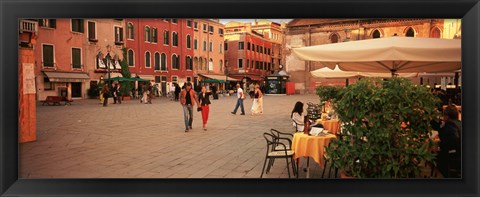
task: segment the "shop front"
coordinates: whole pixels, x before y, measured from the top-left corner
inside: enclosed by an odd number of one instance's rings
[[[69,98],[69,99],[74,98],[86,98],[86,91],[89,87],[90,78],[87,73],[75,72],[64,72],[44,71],[45,77],[43,85],[44,86],[43,91],[39,92],[38,99],[43,100],[48,96],[61,96]]]

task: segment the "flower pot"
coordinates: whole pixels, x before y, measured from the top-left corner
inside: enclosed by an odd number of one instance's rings
[[[345,171],[343,170],[341,170],[340,173],[340,178],[345,179],[353,179],[354,177],[347,175]]]
[[[131,100],[131,97],[129,96],[123,96],[123,101],[127,101]]]

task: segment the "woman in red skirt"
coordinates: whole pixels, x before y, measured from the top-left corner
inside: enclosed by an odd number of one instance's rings
[[[209,99],[211,92],[206,90],[206,86],[202,86],[201,91],[198,97],[201,109],[202,116],[203,122],[203,128],[206,132],[206,127],[208,119],[209,111],[209,106],[211,103]]]

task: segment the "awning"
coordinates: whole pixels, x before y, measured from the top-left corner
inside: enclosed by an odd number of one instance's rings
[[[246,77],[247,77],[254,81],[260,81],[264,80],[264,78],[260,76],[248,75],[244,76],[242,75],[240,76],[232,76],[232,78],[237,78],[235,79],[241,80]]]
[[[54,72],[44,71],[45,75],[49,78],[50,82],[84,82],[90,80],[90,77],[86,74],[88,73],[70,72]]]
[[[227,78],[225,75],[209,75],[199,74],[199,75],[204,77],[221,81],[225,81],[226,77],[228,80],[229,81],[238,81],[240,80],[230,77]]]
[[[151,75],[138,75],[140,78],[152,81],[155,81],[155,76]]]
[[[111,72],[110,74],[110,78],[121,77],[122,77],[124,76],[120,73],[115,73]],[[108,73],[105,73],[104,77],[102,78],[107,79],[108,79]]]

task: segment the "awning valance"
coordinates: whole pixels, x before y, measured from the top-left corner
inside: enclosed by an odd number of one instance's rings
[[[140,78],[152,81],[155,81],[155,76],[151,75],[138,75],[139,78],[140,76]]]
[[[58,72],[44,71],[45,74],[51,82],[84,82],[90,80],[90,77],[86,74],[88,73],[72,72]]]
[[[233,76],[231,77],[235,78],[239,80],[241,80],[246,77],[247,77],[254,81],[260,81],[265,80],[260,76],[249,75],[243,76],[244,75],[240,76]]]
[[[198,74],[201,76],[212,79],[225,81],[225,79],[228,79],[228,81],[238,81],[240,80],[230,77],[227,78],[225,75],[210,75]]]

